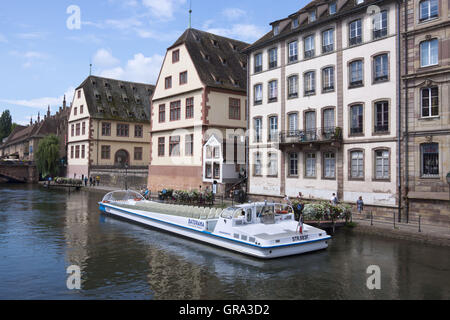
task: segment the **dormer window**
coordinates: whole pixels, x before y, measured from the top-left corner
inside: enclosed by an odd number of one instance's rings
[[[97,101],[98,99],[98,102],[101,98],[100,94],[96,93],[95,96]]]
[[[337,9],[336,2],[334,2],[330,4],[329,7],[329,14],[332,15],[336,13]]]
[[[314,11],[310,12],[309,18],[310,22],[312,22],[316,21],[316,13],[317,12]]]
[[[247,63],[243,61],[240,62],[242,68],[245,69],[247,68]]]
[[[105,87],[109,87],[109,84],[107,83],[105,83]]]
[[[112,102],[112,95],[108,95],[108,101],[111,102]]]
[[[129,101],[128,97],[126,96],[124,96],[123,99],[124,103],[128,103]]]
[[[292,29],[296,29],[299,25],[299,21],[298,16],[296,19],[295,17],[292,21]]]
[[[234,44],[230,43],[230,47],[231,47],[233,51],[238,51],[238,47]]]
[[[225,58],[221,57],[220,58],[220,59],[223,65],[226,65],[227,64],[227,60]]]
[[[205,54],[206,53],[201,52],[201,54],[204,60],[209,61],[210,59],[209,55]]]
[[[279,35],[279,25],[274,25],[273,30],[274,37],[275,36]]]
[[[219,47],[218,41],[214,39],[211,40],[211,41],[214,47]]]

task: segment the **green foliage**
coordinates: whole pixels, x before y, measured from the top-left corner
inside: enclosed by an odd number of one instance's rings
[[[0,142],[5,138],[9,136],[12,130],[12,118],[9,110],[5,110],[2,114],[0,118]]]
[[[339,204],[335,206],[329,202],[323,201],[319,202],[302,202],[303,206],[303,214],[304,220],[309,221],[321,221],[328,220],[335,221],[339,219],[344,219],[348,220],[351,216],[351,206],[346,204]],[[298,203],[298,201],[293,201],[293,207],[296,208]]]
[[[58,137],[54,135],[50,135],[40,141],[36,154],[36,164],[40,174],[45,177],[46,176],[54,176],[58,174],[60,154],[59,153],[59,141]]]

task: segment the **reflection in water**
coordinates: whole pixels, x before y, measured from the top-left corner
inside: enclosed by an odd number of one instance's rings
[[[258,260],[123,221],[101,215],[97,204],[104,194],[97,193],[72,192],[40,189],[36,187],[4,185],[0,190],[0,299],[19,299],[256,299],[450,299],[450,257],[448,249],[370,236],[355,235],[350,232],[340,231],[333,239],[328,250],[305,255],[269,261]],[[71,265],[79,265],[82,271],[82,291],[69,291],[66,287],[66,268]],[[367,277],[366,270],[369,265],[379,265],[382,272],[382,291],[369,291],[366,286]]]

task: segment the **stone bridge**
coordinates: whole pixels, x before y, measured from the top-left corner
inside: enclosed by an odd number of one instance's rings
[[[0,162],[0,179],[12,182],[27,183],[37,183],[39,180],[39,174],[36,166],[32,163],[25,163],[17,162],[19,163],[11,162]]]

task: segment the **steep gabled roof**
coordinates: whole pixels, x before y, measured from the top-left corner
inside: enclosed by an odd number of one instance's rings
[[[172,46],[167,49],[170,50],[183,44],[185,45],[195,66],[201,80],[206,86],[211,87],[246,92],[247,80],[247,56],[240,51],[250,45],[247,43],[191,28],[186,30]]]
[[[132,122],[150,122],[150,112],[151,100],[155,89],[154,85],[131,82],[105,78],[96,76],[90,76],[75,90],[83,89],[85,96],[88,109],[91,117],[97,119],[114,120]]]

